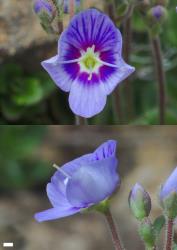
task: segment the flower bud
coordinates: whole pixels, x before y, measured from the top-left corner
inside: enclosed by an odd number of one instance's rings
[[[132,189],[129,195],[129,200],[128,198],[130,208],[133,214],[138,220],[142,220],[143,219],[146,217],[148,217],[151,209],[151,200],[149,195],[140,184],[136,183],[134,187]]]
[[[44,13],[50,17],[54,16],[53,15],[53,7],[51,3],[50,3],[46,0],[35,0],[34,3],[33,7],[34,11],[37,15],[39,15],[44,12]]]
[[[168,218],[173,219],[177,217],[177,166],[172,173],[168,178],[162,187],[160,193],[160,200],[162,207],[164,210],[164,212]]]
[[[161,5],[156,5],[158,6],[155,6],[148,11],[148,17],[153,21],[158,22],[162,22],[166,19],[167,15],[167,12],[165,8]]]

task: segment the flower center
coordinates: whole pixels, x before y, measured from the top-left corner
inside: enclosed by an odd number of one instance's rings
[[[99,53],[95,52],[95,45],[94,45],[91,47],[87,48],[86,53],[85,51],[81,51],[81,55],[79,63],[78,61],[80,68],[81,72],[85,72],[89,74],[88,80],[91,80],[92,78],[92,74],[94,73],[98,73],[98,69],[99,69],[101,65],[102,67],[102,63],[99,58]]]
[[[117,65],[106,62],[100,59],[100,54],[99,52],[95,52],[95,45],[92,45],[92,47],[88,47],[86,51],[80,50],[81,55],[80,57],[72,60],[62,61],[58,62],[62,64],[78,63],[80,67],[80,72],[83,73],[87,73],[88,75],[88,80],[90,81],[92,78],[93,73],[98,74],[99,74],[99,71],[100,67],[104,65],[110,67],[116,68],[118,67]]]

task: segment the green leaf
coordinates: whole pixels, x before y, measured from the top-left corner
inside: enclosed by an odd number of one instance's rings
[[[23,84],[20,89],[18,89],[16,93],[13,94],[12,99],[16,105],[21,106],[27,106],[32,105],[37,103],[42,100],[43,95],[43,91],[41,86],[40,81],[34,78],[27,78],[23,83]]]
[[[156,235],[158,237],[162,229],[165,225],[165,219],[164,215],[160,215],[162,216],[157,217],[154,222],[153,224],[153,228]]]

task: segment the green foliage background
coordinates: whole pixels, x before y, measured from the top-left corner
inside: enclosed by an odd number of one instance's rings
[[[23,188],[35,187],[41,184],[50,176],[51,170],[48,163],[38,158],[35,154],[36,150],[42,145],[44,137],[47,132],[47,126],[29,126],[25,125],[17,126],[7,126],[1,125],[0,132],[0,174],[0,190],[4,189]]]

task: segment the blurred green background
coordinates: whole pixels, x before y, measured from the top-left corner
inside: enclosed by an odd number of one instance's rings
[[[161,213],[161,209],[158,203],[158,191],[161,185],[169,175],[177,164],[177,126],[171,126],[88,126],[77,127],[75,126],[4,126],[2,125],[0,129],[0,237],[0,250],[3,241],[14,242],[15,249],[22,250],[93,250],[101,249],[102,250],[113,249],[112,243],[103,217],[96,213],[80,214],[54,221],[47,222],[40,224],[35,221],[33,217],[36,212],[47,209],[51,207],[46,194],[46,185],[55,171],[51,164],[55,163],[61,166],[65,163],[77,157],[94,151],[100,144],[109,139],[114,139],[118,141],[117,151],[117,155],[119,162],[118,171],[121,177],[121,186],[112,203],[111,209],[119,226],[119,230],[127,250],[132,249],[140,250],[144,249],[142,244],[138,237],[137,228],[138,224],[130,212],[127,201],[129,192],[132,187],[136,182],[140,182],[151,195],[152,203],[152,210],[151,217],[153,218]]]
[[[0,2],[1,12],[0,26],[2,30],[0,37],[0,51],[2,56],[0,59],[0,124],[74,124],[74,117],[68,106],[68,95],[57,88],[48,75],[41,67],[40,62],[45,59],[55,55],[57,47],[57,43],[53,37],[48,37],[40,26],[38,18],[34,14],[32,10],[31,1],[6,0],[6,6],[4,1]],[[133,31],[132,50],[130,63],[136,67],[136,72],[130,79],[129,86],[129,90],[131,97],[127,95],[126,83],[121,84],[118,89],[119,93],[122,113],[121,121],[117,121],[114,117],[112,108],[113,96],[109,96],[107,104],[103,112],[95,117],[89,120],[89,124],[113,124],[120,122],[123,124],[158,124],[158,110],[156,97],[157,95],[157,85],[154,72],[154,64],[152,60],[151,48],[146,27],[143,20],[138,11],[134,11],[132,26]],[[177,86],[176,82],[177,76],[177,33],[176,26],[177,24],[176,1],[172,0],[167,7],[168,17],[162,27],[160,36],[164,58],[164,65],[167,78],[167,83],[166,87],[167,97],[166,124],[177,124]],[[91,0],[87,2],[94,6],[96,2],[102,9],[104,1],[94,1]],[[66,22],[69,17],[65,16]],[[4,12],[8,10],[8,15]]]

